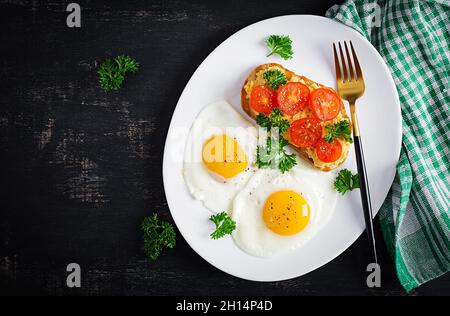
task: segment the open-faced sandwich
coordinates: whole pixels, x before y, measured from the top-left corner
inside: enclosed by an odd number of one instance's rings
[[[269,115],[276,108],[280,109],[284,119],[289,120],[290,128],[282,135],[300,155],[309,161],[317,168],[323,171],[329,171],[337,168],[345,161],[352,141],[350,121],[347,115],[341,98],[333,89],[315,82],[303,76],[298,75],[275,63],[268,63],[257,67],[248,75],[241,92],[241,101],[243,110],[251,117],[255,119],[258,114]]]

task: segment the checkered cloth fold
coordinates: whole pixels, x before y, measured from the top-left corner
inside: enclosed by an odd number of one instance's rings
[[[450,211],[449,192],[450,174],[449,170],[450,126],[449,114],[450,94],[449,80],[450,68],[450,0],[348,0],[343,4],[334,6],[327,11],[326,15],[355,29],[367,38],[379,52],[390,69],[398,90],[402,113],[403,136],[401,154],[397,167],[397,175],[388,195],[380,211],[380,221],[385,241],[395,263],[397,274],[401,284],[408,292],[422,284],[439,276],[450,270]],[[382,89],[382,82],[378,88]]]

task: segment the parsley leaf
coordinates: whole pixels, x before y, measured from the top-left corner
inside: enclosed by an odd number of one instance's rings
[[[263,77],[266,81],[268,86],[274,90],[278,90],[279,86],[287,83],[287,79],[285,73],[279,70],[280,69],[277,69],[273,70],[268,70],[263,73]]]
[[[351,143],[353,142],[352,138],[351,137],[351,130],[350,125],[348,120],[345,120],[341,121],[336,124],[326,126],[327,132],[327,133],[324,138],[330,145],[337,138],[341,137],[345,140]]]
[[[144,218],[141,227],[142,232],[143,230],[144,247],[143,247],[145,255],[151,259],[155,260],[159,257],[161,253],[164,248],[174,248],[176,244],[176,235],[174,227],[169,222],[163,221],[158,219],[158,215],[154,212],[151,216]]]
[[[276,127],[279,128],[279,133],[282,134],[286,132],[289,129],[290,125],[289,121],[286,119],[284,119],[283,115],[280,109],[276,108],[275,109],[274,108],[269,116],[263,115],[265,114],[259,113],[256,117],[256,123],[260,126],[267,129],[270,132],[272,127]]]
[[[112,59],[110,58],[105,60],[99,67],[98,71],[99,81],[102,88],[107,91],[118,90],[121,86],[127,72],[135,73],[139,68],[139,63],[134,59],[128,56],[121,55]]]
[[[266,140],[266,146],[257,145],[257,156],[256,163],[259,168],[277,168],[283,173],[287,172],[294,167],[297,163],[295,154],[288,154],[283,148],[288,145],[288,141],[284,138],[280,137],[277,143],[270,135]]]
[[[359,175],[357,174],[353,175],[352,172],[347,169],[342,169],[339,173],[334,183],[334,187],[339,193],[344,194],[347,192],[360,187],[359,182]]]
[[[236,226],[236,224],[226,212],[222,212],[211,216],[209,219],[211,221],[215,224],[216,228],[216,230],[212,233],[210,234],[211,238],[215,240],[223,237],[228,234],[230,234],[235,230]]]
[[[255,118],[257,125],[258,125],[269,130],[270,130],[271,126],[271,121],[269,117],[261,113],[260,113],[256,116],[256,120]]]
[[[289,170],[296,165],[296,158],[295,154],[288,154],[284,149],[290,142],[280,135],[284,134],[289,128],[290,126],[289,120],[285,119],[280,109],[276,108],[267,116],[261,113],[257,114],[256,121],[258,125],[266,129],[268,133],[265,146],[259,145],[257,147],[257,159],[256,163],[259,168],[278,168],[283,173]],[[278,138],[275,138],[272,134],[272,128],[278,128]]]
[[[275,163],[274,162],[275,155],[272,154],[273,150],[271,137],[267,137],[266,141],[266,145],[265,147],[260,145],[257,146],[257,158],[256,163],[259,169],[260,168],[268,168],[272,166],[276,167]]]
[[[288,144],[289,146],[289,141],[286,139],[282,137],[280,137],[279,142],[279,144],[280,150],[287,146]]]
[[[286,119],[284,119],[283,115],[280,109],[276,108],[275,108],[269,116],[270,122],[271,120],[271,126],[274,127],[278,127],[279,129],[279,133],[282,134],[286,132],[289,129],[290,125],[289,121]]]
[[[293,54],[292,45],[292,41],[289,36],[281,35],[272,35],[267,38],[265,42],[266,44],[271,50],[270,54],[266,56],[268,57],[273,54],[277,54],[281,57],[286,60],[292,58]]]
[[[284,173],[288,171],[294,167],[297,163],[295,154],[288,154],[285,152],[283,152],[283,154],[279,159],[279,164],[278,166],[281,172]]]

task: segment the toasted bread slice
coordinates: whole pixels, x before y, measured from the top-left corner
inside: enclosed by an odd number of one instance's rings
[[[263,77],[263,73],[267,70],[272,70],[277,69],[284,72],[288,82],[301,82],[310,88],[310,91],[320,88],[324,88],[329,89],[335,92],[332,88],[320,84],[306,77],[298,75],[279,64],[275,63],[270,63],[266,64],[263,64],[255,68],[246,79],[241,91],[241,104],[244,111],[251,117],[255,119],[258,113],[250,107],[250,96],[253,86],[257,84],[265,84],[265,80]],[[313,164],[317,168],[323,171],[329,171],[338,168],[346,159],[350,147],[350,143],[342,139],[339,139],[342,146],[342,153],[340,158],[330,164],[319,160],[314,148],[309,147],[305,148],[297,147],[290,142],[292,148],[302,157]],[[322,122],[323,131],[322,134],[326,135],[326,125],[335,124],[343,120],[348,120],[351,125],[351,123],[346,113],[342,100],[341,110],[337,117],[331,120]],[[308,117],[313,117],[312,111],[307,106],[306,108],[293,116],[289,116],[285,115],[285,118],[292,122],[298,119]],[[286,133],[285,138],[289,140],[289,133]]]

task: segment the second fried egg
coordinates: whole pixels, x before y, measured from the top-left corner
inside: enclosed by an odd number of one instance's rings
[[[244,188],[236,197],[234,201],[232,217],[238,225],[233,235],[234,240],[238,246],[249,254],[261,257],[270,257],[290,252],[303,245],[322,228],[332,215],[336,204],[337,194],[333,187],[333,176],[313,169],[301,161],[298,166],[283,175],[278,170],[266,169],[257,171]]]

